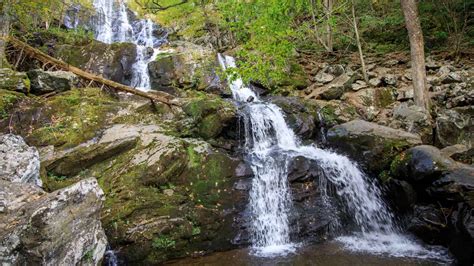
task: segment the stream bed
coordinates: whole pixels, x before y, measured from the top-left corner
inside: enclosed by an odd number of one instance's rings
[[[296,253],[292,253],[281,257],[260,257],[252,255],[250,249],[241,249],[214,253],[207,256],[170,261],[165,265],[223,265],[227,266],[236,265],[247,265],[249,266],[266,265],[349,265],[353,266],[379,265],[389,266],[396,265],[446,265],[446,262],[431,260],[400,257],[391,257],[380,255],[376,255],[365,253],[357,253],[351,252],[343,248],[340,243],[333,241],[329,241],[324,243],[309,246],[298,249]]]

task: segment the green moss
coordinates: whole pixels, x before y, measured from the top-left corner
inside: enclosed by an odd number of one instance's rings
[[[167,249],[172,248],[175,246],[176,242],[172,239],[168,237],[164,236],[161,236],[157,238],[154,238],[152,242],[152,246],[157,249]]]
[[[335,107],[329,105],[325,105],[320,111],[320,112],[325,123],[330,124],[337,124],[337,120],[338,118],[336,114],[335,113]]]
[[[375,93],[376,103],[377,107],[384,108],[391,104],[395,101],[395,99],[391,90],[392,89],[379,89],[375,91]]]
[[[13,107],[20,101],[26,97],[24,94],[12,91],[0,89],[0,120],[8,118]]]
[[[74,89],[49,99],[46,103],[46,109],[50,117],[50,123],[33,131],[30,139],[38,146],[52,145],[65,148],[74,146],[79,144],[94,137],[99,129],[105,126],[106,118],[108,113],[112,113],[120,103],[104,93],[99,89]]]

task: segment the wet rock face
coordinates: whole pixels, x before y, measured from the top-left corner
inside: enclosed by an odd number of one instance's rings
[[[190,43],[183,42],[170,43],[170,47],[163,47],[169,51],[159,55],[156,60],[151,62],[148,67],[152,89],[163,91],[174,94],[176,94],[178,88],[182,88],[187,89],[191,88],[230,97],[230,93],[229,89],[223,85],[215,72],[219,67],[217,63],[217,56],[213,50],[205,47]]]
[[[378,173],[387,168],[391,161],[399,152],[417,144],[421,144],[421,140],[419,136],[411,133],[379,125],[361,120],[355,120],[334,127],[328,130],[327,139],[331,145],[339,149],[350,156],[355,160],[361,162],[370,172]]]
[[[0,262],[18,265],[25,264],[68,265],[97,265],[101,260],[105,251],[107,240],[100,222],[100,212],[104,199],[104,195],[96,180],[91,178],[83,180],[76,184],[50,194],[45,193],[40,189],[30,184],[16,183],[0,180],[0,192],[2,204],[0,219]]]
[[[292,129],[300,138],[305,139],[309,139],[313,137],[316,133],[316,123],[317,117],[315,109],[310,106],[305,105],[304,101],[298,98],[286,97],[273,96],[269,100],[276,105],[281,108],[285,115],[286,120],[288,124]]]
[[[31,82],[30,92],[36,95],[46,94],[52,92],[61,92],[69,90],[74,87],[78,85],[78,77],[71,72],[63,71],[45,71],[37,69],[26,72]]]
[[[123,84],[129,85],[132,77],[132,67],[135,62],[137,54],[136,47],[133,43],[122,43],[106,44],[91,39],[90,43],[83,45],[71,45],[67,44],[55,46],[54,56],[72,65],[93,73]]]
[[[42,183],[39,177],[40,162],[38,150],[34,147],[28,146],[21,136],[10,134],[0,134],[0,179],[15,182],[19,182],[35,184],[40,187]]]
[[[460,265],[471,265],[474,260],[474,232],[474,170],[472,166],[456,162],[447,156],[447,151],[441,151],[435,147],[426,145],[414,147],[400,154],[392,163],[390,169],[391,177],[388,186],[398,197],[405,198],[405,194],[397,192],[400,187],[393,187],[390,183],[405,183],[415,190],[417,196],[416,200],[410,201],[408,209],[394,208],[402,212],[409,213],[409,207],[413,205],[413,214],[408,216],[408,230],[430,244],[441,244],[449,247],[450,251],[455,255]],[[394,199],[395,206],[407,206],[399,199]]]

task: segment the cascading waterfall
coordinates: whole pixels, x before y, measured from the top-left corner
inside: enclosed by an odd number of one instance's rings
[[[287,179],[287,167],[292,158],[301,156],[318,161],[328,180],[335,188],[336,192],[343,200],[348,211],[353,217],[360,231],[351,236],[338,237],[346,248],[356,251],[362,251],[387,254],[393,256],[402,256],[432,258],[438,258],[446,256],[439,250],[429,250],[418,244],[408,236],[402,234],[400,230],[393,221],[393,215],[382,200],[381,193],[377,186],[367,178],[354,162],[344,156],[312,146],[301,145],[295,134],[285,122],[283,113],[276,105],[262,101],[253,91],[244,85],[241,79],[228,79],[235,100],[243,106],[243,112],[245,127],[245,149],[255,176],[252,183],[249,206],[252,212],[252,243],[257,255],[266,256],[283,255],[294,250],[296,245],[290,241],[290,230],[288,218],[291,210],[291,196]],[[223,69],[235,68],[235,62],[232,57],[219,55],[219,61]]]
[[[93,5],[97,12],[98,21],[94,24],[95,30],[95,35],[97,40],[107,43],[122,42],[129,42],[134,43],[137,47],[137,54],[136,61],[132,68],[132,75],[131,86],[144,90],[148,90],[151,88],[148,70],[148,64],[153,60],[159,52],[158,47],[166,40],[156,38],[153,33],[155,24],[149,19],[141,19],[131,24],[129,19],[127,6],[124,0],[94,0]]]

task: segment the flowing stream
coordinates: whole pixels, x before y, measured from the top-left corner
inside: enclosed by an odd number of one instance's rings
[[[126,0],[94,0],[93,5],[97,13],[97,21],[94,26],[95,34],[96,39],[105,43],[126,42],[134,43],[137,47],[137,55],[136,60],[132,68],[132,75],[131,86],[143,90],[147,90],[151,89],[150,80],[148,72],[148,63],[154,60],[159,52],[158,48],[165,40],[165,38],[158,38],[154,36],[153,32],[156,26],[150,19],[141,19],[131,22],[128,15],[129,10],[126,4]]]
[[[284,255],[294,251],[298,244],[290,240],[290,228],[288,218],[291,212],[292,204],[287,175],[287,168],[293,157],[300,156],[315,160],[319,163],[324,172],[325,176],[335,189],[337,194],[343,201],[358,228],[357,232],[352,235],[337,238],[346,249],[400,257],[436,258],[445,257],[443,250],[428,249],[418,244],[415,240],[401,232],[394,222],[393,215],[388,209],[381,196],[381,192],[375,184],[369,180],[353,161],[344,156],[312,146],[303,146],[285,121],[283,113],[279,107],[274,104],[263,101],[249,88],[243,85],[242,79],[229,80],[234,99],[243,107],[243,117],[245,128],[245,150],[255,176],[252,183],[249,206],[252,212],[252,240],[254,252],[260,256],[267,256]],[[235,62],[233,57],[219,55],[219,61],[223,69],[235,68]]]

